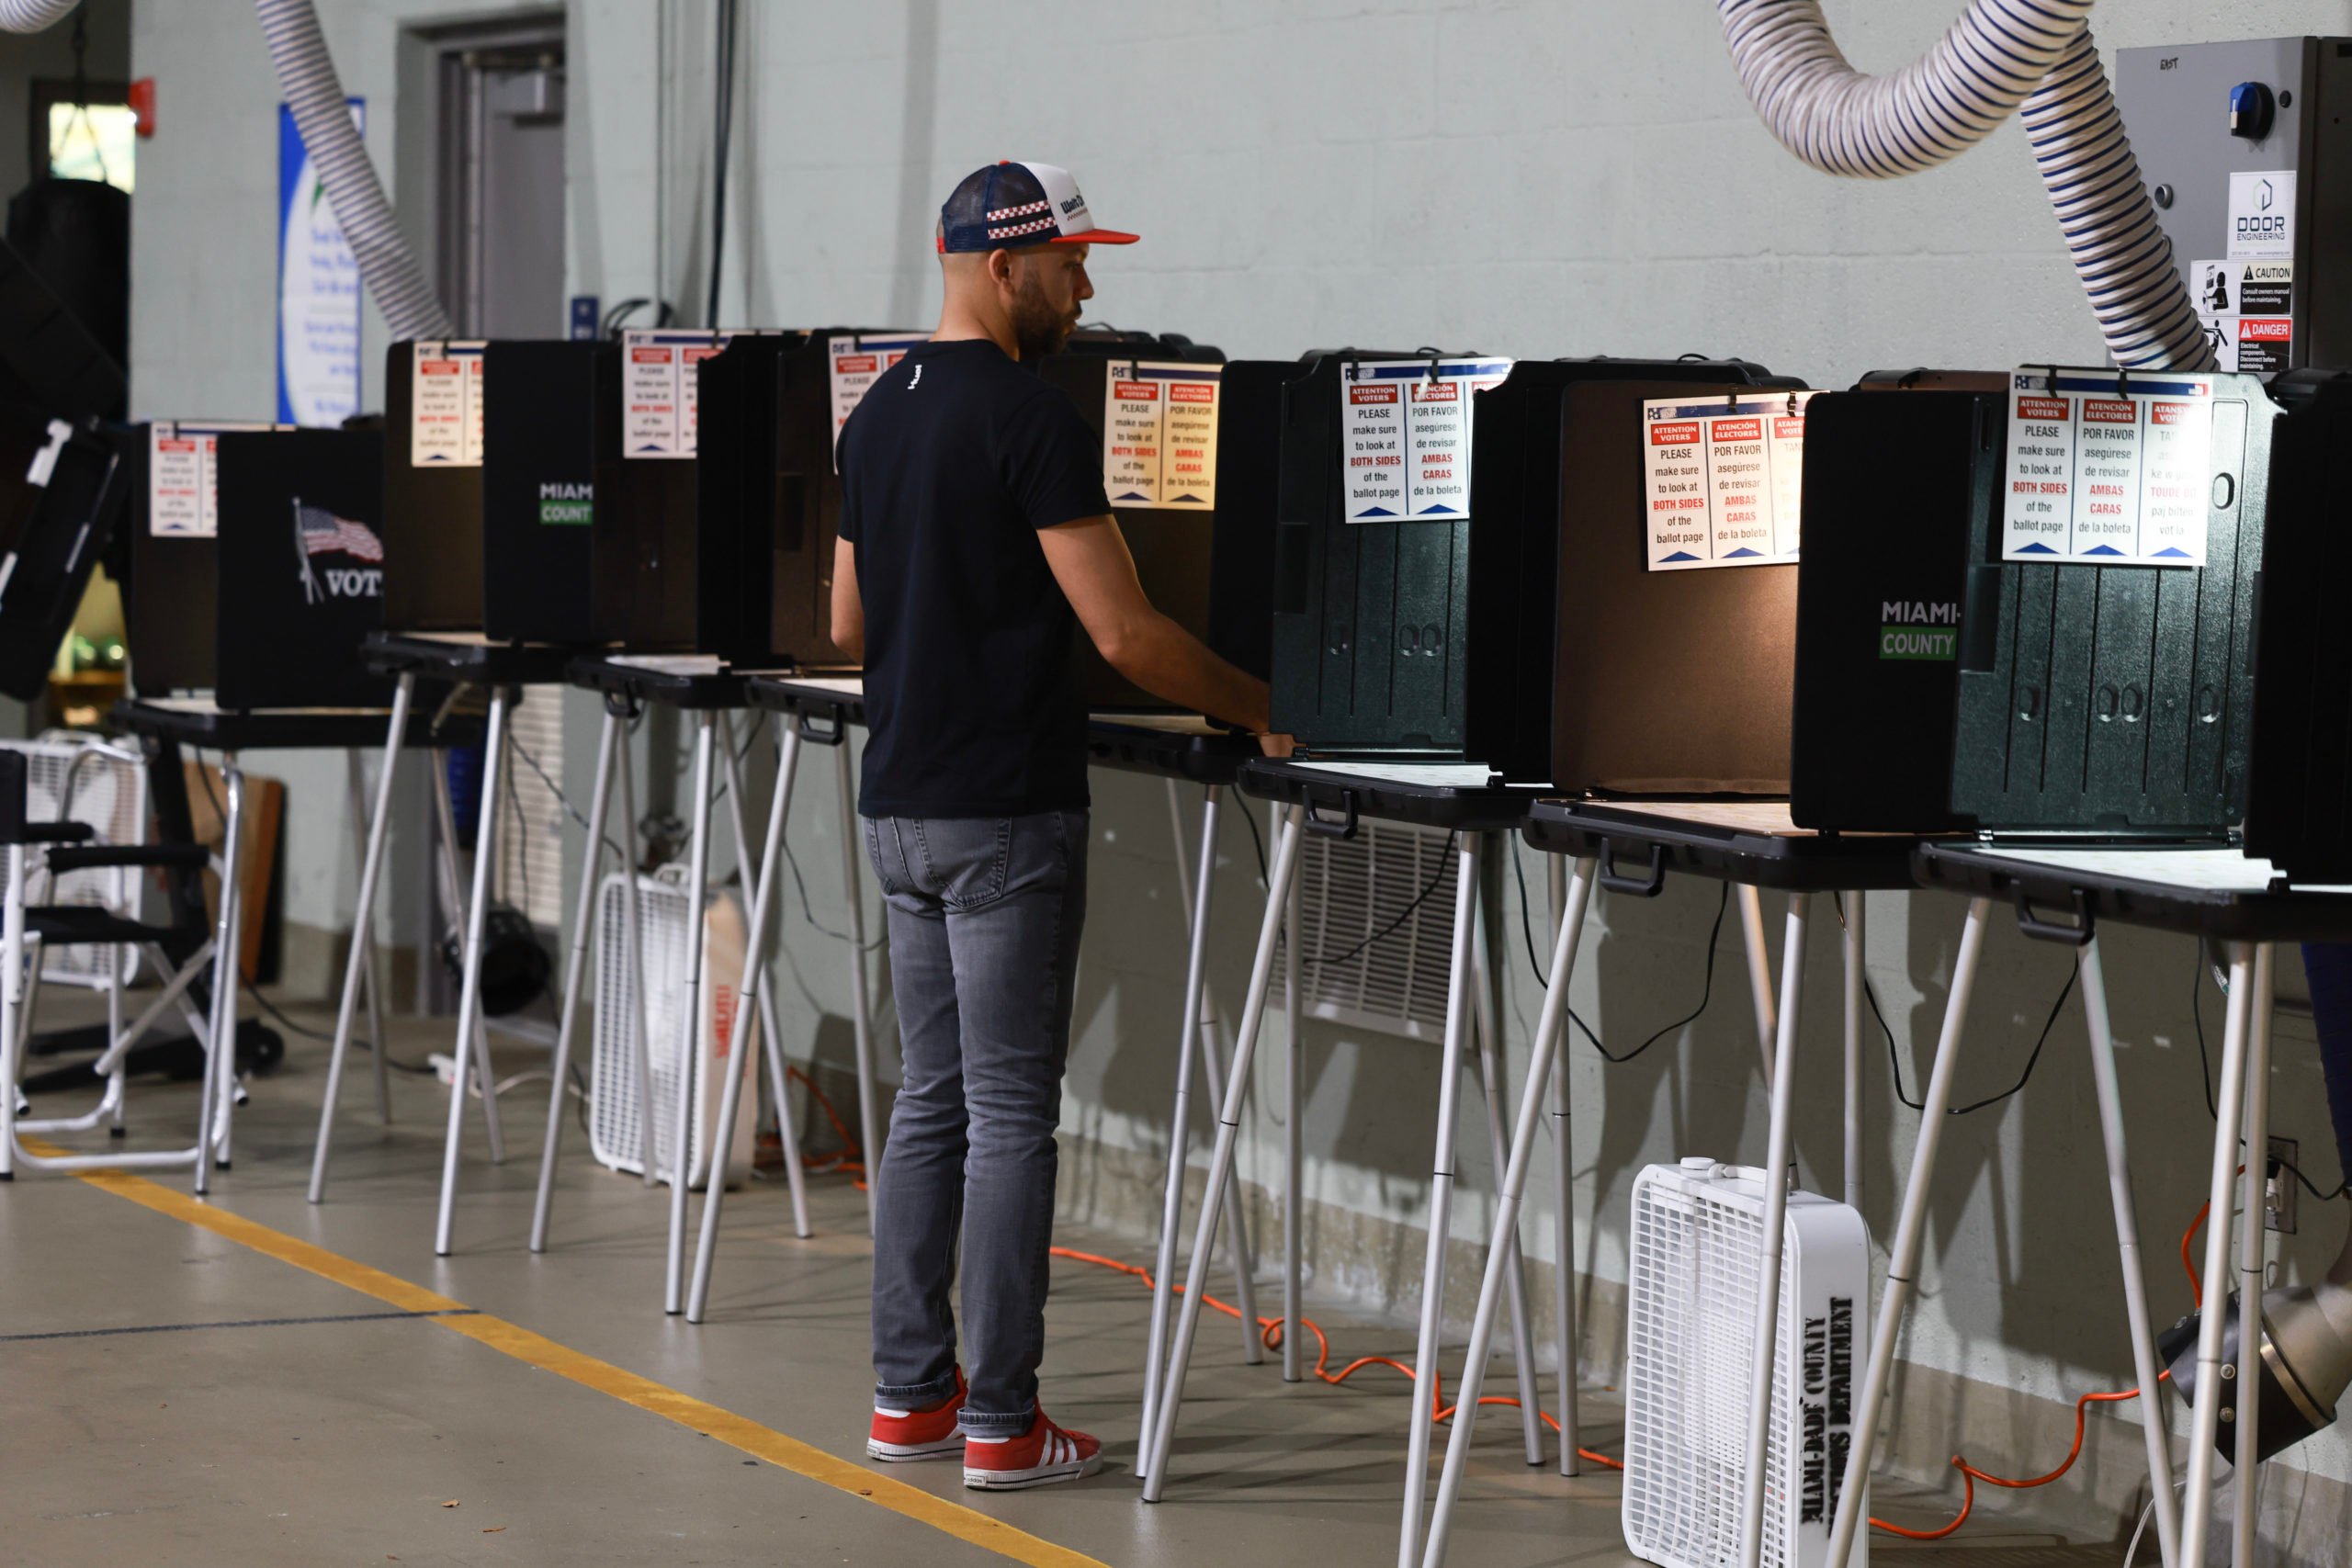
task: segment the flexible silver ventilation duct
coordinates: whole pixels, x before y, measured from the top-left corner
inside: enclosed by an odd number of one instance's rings
[[[45,30],[71,14],[81,0],[0,0],[0,30],[17,33],[32,33]]]
[[[2087,26],[2092,0],[1973,0],[1944,38],[1918,61],[1883,78],[1856,72],[1838,50],[1816,0],[1717,0],[1725,39],[1744,87],[1765,124],[1794,155],[1827,174],[1863,178],[1896,178],[1940,164],[1981,141],[2020,107],[2038,166],[2111,356],[2125,367],[2210,370],[2215,364],[2137,166]]]
[[[364,286],[377,303],[393,340],[453,336],[454,327],[405,240],[350,117],[345,97],[310,0],[256,0],[256,8],[282,93],[356,261]]]

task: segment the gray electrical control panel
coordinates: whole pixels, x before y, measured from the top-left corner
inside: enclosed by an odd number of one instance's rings
[[[2267,375],[2301,366],[2352,367],[2352,289],[2342,271],[2352,245],[2352,39],[2299,37],[2119,50],[2114,88],[2126,131],[2222,369]]]

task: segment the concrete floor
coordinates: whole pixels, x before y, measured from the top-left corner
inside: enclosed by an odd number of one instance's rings
[[[1134,1280],[1079,1263],[1057,1265],[1044,1397],[1056,1417],[1104,1439],[1106,1471],[1091,1483],[1001,1496],[966,1493],[954,1464],[867,1466],[859,1455],[869,1404],[863,1196],[840,1176],[811,1180],[812,1239],[793,1239],[783,1182],[760,1182],[731,1200],[708,1322],[697,1328],[662,1313],[665,1195],[595,1166],[572,1123],[548,1253],[525,1247],[546,1099],[535,1085],[506,1097],[510,1160],[491,1168],[472,1119],[454,1258],[431,1254],[444,1094],[431,1078],[396,1077],[396,1124],[376,1123],[363,1062],[351,1082],[329,1203],[311,1208],[303,1195],[322,1069],[319,1046],[300,1039],[238,1121],[234,1168],[216,1179],[212,1205],[546,1337],[556,1351],[503,1355],[492,1320],[423,1317],[88,1181],[30,1174],[0,1190],[0,1560],[19,1568],[91,1564],[895,1563],[1353,1564],[1393,1561],[1399,1521],[1405,1394],[1396,1375],[1375,1368],[1344,1388],[1283,1384],[1277,1366],[1244,1367],[1230,1323],[1205,1323],[1165,1503],[1142,1505],[1133,1477],[1148,1295]],[[1489,1413],[1451,1561],[1463,1565],[1626,1565],[1612,1474],[1570,1480],[1521,1463],[1516,1423]],[[2086,1568],[2120,1560],[2120,1543],[2073,1544],[2018,1531],[2005,1513],[1940,1549],[1878,1542],[1879,1553],[1957,1568]],[[779,1467],[654,1413],[671,1389],[853,1463]],[[1411,1326],[1317,1303],[1338,1355],[1411,1355]],[[190,1088],[134,1084],[131,1146],[164,1146],[190,1125]],[[566,1347],[664,1386],[628,1402],[548,1367]],[[878,1506],[858,1493],[867,1472],[935,1495],[931,1522]],[[968,1541],[976,1513],[1038,1537],[996,1552]],[[1882,1488],[1878,1512],[1930,1523],[1944,1502]],[[397,1058],[445,1046],[444,1028],[410,1021],[394,1028]],[[1071,1231],[1063,1245],[1141,1261],[1137,1241]],[[1595,1395],[1585,1440],[1613,1450],[1617,1414]],[[185,1194],[187,1173],[165,1172],[157,1184]]]

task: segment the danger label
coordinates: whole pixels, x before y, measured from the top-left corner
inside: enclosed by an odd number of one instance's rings
[[[1341,381],[1341,468],[1345,522],[1359,523],[1412,520],[1457,521],[1468,518],[1476,393],[1501,383],[1512,367],[1510,359],[1430,359],[1348,362]]]
[[[2206,558],[2212,386],[2210,377],[2175,377],[2120,384],[2114,375],[2019,372],[2013,376],[2004,511],[2004,560],[2091,561],[2107,565],[2203,565]]]
[[[410,436],[412,468],[479,468],[482,461],[482,390],[486,342],[419,341],[413,345]]]
[[[1645,481],[1645,535],[1648,570],[1673,570],[1793,562],[1799,556],[1804,413],[1812,390],[1645,400],[1641,414],[1641,442]]]
[[[1108,498],[1119,508],[1213,509],[1221,366],[1114,361],[1107,366],[1102,423],[1102,464]]]

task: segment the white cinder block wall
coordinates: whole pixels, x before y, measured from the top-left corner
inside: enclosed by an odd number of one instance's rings
[[[1251,357],[1377,340],[1511,354],[1737,355],[1836,387],[1875,367],[2093,359],[2099,344],[2016,127],[1947,168],[1901,184],[1841,184],[1796,164],[1759,128],[1730,73],[1711,7],[1695,0],[1227,0],[1163,8],[1058,0],[875,0],[855,6],[758,0],[748,6],[721,315],[730,321],[927,325],[937,305],[930,229],[939,198],[971,166],[1005,155],[1069,163],[1103,221],[1141,230],[1145,244],[1097,257],[1094,316],[1120,326],[1182,332]],[[1920,1305],[1905,1344],[1915,1397],[1895,1422],[1905,1459],[1929,1472],[1959,1443],[1988,1469],[2032,1474],[2062,1456],[2074,1394],[2131,1382],[2079,1012],[2062,1012],[2030,1092],[1950,1129]],[[141,152],[135,331],[139,412],[255,412],[268,401],[274,93],[251,12],[226,0],[152,0],[137,8],[133,69],[161,79],[167,132]],[[572,292],[668,297],[696,321],[708,274],[710,0],[571,0],[569,246]],[[1163,1146],[1182,940],[1158,784],[1099,778],[1094,899],[1066,1114],[1072,1209],[1115,1218],[1147,1208],[1133,1178]],[[1432,1048],[1310,1029],[1306,1123],[1317,1283],[1412,1304],[1438,1065]],[[1573,1050],[1579,1218],[1601,1299],[1623,1275],[1623,1212],[1639,1166],[1689,1152],[1760,1160],[1764,1104],[1732,919],[1709,1011],[1680,1039],[1623,1068]],[[2202,1198],[2206,1141],[2186,943],[2115,931],[2107,946],[2158,1316],[2188,1308],[2177,1241]],[[1682,883],[1655,903],[1605,902],[1574,984],[1577,1011],[1621,1045],[1693,1003],[1715,888]],[[1936,1031],[1961,911],[1956,901],[1878,896],[1871,903],[1871,970],[1914,1093]],[[401,28],[498,11],[400,0],[320,0],[347,84],[370,99],[369,144],[404,203],[423,191],[394,111],[418,90],[400,74]],[[1961,1093],[1977,1099],[2014,1081],[2068,972],[2067,956],[2001,931],[1989,945]],[[2104,46],[2352,30],[2342,0],[2133,0],[2094,17]],[[340,770],[291,762],[290,918],[343,927],[354,873],[340,822]],[[1809,974],[1800,1146],[1808,1184],[1838,1190],[1836,943],[1825,915]],[[791,1048],[846,1061],[844,955],[793,910],[784,928]],[[1951,22],[1957,0],[1838,0],[1827,7],[1849,57],[1868,70],[1908,61]],[[2330,1435],[2292,1455],[2304,1518],[2278,1528],[2301,1561],[2340,1562],[2352,1444]],[[2307,1023],[2281,1021],[2278,1121],[2322,1186],[2337,1179]],[[1884,1239],[1916,1126],[1871,1047],[1866,1217]],[[1236,823],[1220,868],[1216,985],[1238,1005],[1254,928],[1254,863]],[[830,775],[805,783],[792,833],[819,921],[842,923]],[[2077,1522],[2103,1526],[2132,1501],[2126,1406],[2078,1475]],[[1245,1169],[1278,1170],[1281,1050],[1265,1053]],[[2344,1211],[2311,1208],[2280,1268],[2307,1276],[2336,1250]],[[1454,1235],[1475,1244],[1493,1177],[1473,1128]],[[1540,996],[1516,944],[1509,959],[1514,1077]],[[1606,1311],[1585,1350],[1588,1374],[1611,1380],[1621,1344]],[[2218,1042],[2220,1007],[2206,986],[2203,1027]]]

